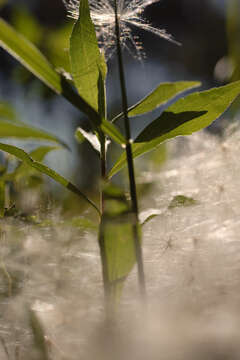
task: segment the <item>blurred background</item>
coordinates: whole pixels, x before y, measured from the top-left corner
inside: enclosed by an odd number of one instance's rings
[[[134,35],[141,40],[144,53],[143,59],[139,61],[126,51],[125,56],[129,102],[131,105],[144,96],[161,82],[183,80],[201,80],[204,89],[226,83],[239,78],[238,59],[240,55],[240,48],[238,42],[240,31],[239,15],[240,0],[162,0],[147,7],[144,16],[153,26],[164,29],[183,45],[178,46],[162,39],[151,33],[133,29]],[[68,143],[73,153],[63,150],[57,154],[51,154],[48,159],[52,167],[74,180],[83,187],[94,187],[98,174],[98,157],[91,148],[86,144],[77,145],[74,135],[74,130],[78,124],[86,122],[85,118],[63,99],[57,97],[13,59],[4,51],[0,48],[0,100],[5,100],[11,103],[16,109],[21,120],[55,133]],[[57,68],[69,71],[68,48],[68,40],[72,29],[73,21],[67,17],[66,10],[61,0],[0,0],[1,16],[9,22],[21,33],[37,46]],[[116,59],[114,54],[108,62],[108,70],[107,89],[109,118],[118,113],[121,108]],[[134,135],[138,132],[149,118],[133,119],[132,124]],[[211,131],[216,134],[221,134],[222,121],[216,121]]]

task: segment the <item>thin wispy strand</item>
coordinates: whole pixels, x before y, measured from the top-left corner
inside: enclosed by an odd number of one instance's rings
[[[118,0],[118,8],[119,20],[121,31],[121,42],[123,47],[128,49],[135,57],[141,58],[144,54],[142,44],[137,37],[133,35],[132,29],[133,27],[150,32],[155,35],[178,45],[180,44],[169,34],[167,33],[165,29],[159,29],[153,26],[143,17],[143,13],[146,7],[160,0]],[[115,21],[114,0],[89,0],[91,12],[91,16],[96,28],[96,31],[100,47],[104,50],[105,55],[108,59],[114,51],[116,41],[115,36]],[[79,16],[79,10],[80,0],[63,0],[64,3],[68,12],[68,16],[77,20]]]

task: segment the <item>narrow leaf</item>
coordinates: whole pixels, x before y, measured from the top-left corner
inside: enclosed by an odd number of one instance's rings
[[[192,94],[178,101],[161,114],[161,116],[154,121],[142,131],[133,144],[133,156],[135,158],[155,149],[158,145],[167,140],[182,135],[190,135],[194,132],[198,131],[208,126],[222,115],[228,108],[240,93],[240,81],[238,81],[228,85]],[[111,177],[123,168],[126,164],[126,157],[124,152],[115,164],[108,176]]]
[[[106,83],[107,69],[107,65],[105,61],[105,58],[103,54],[100,54],[100,64],[98,86],[98,108],[99,108],[98,112],[101,119],[106,119],[107,115],[107,111],[106,110],[107,106],[106,101]]]
[[[0,19],[0,45],[14,57],[22,63],[26,67],[36,76],[40,78],[44,83],[58,93],[61,93],[61,81],[60,77],[47,60],[35,46],[28,41],[28,40],[18,33],[8,24],[2,19]]]
[[[11,137],[12,139],[12,137],[20,139],[34,139],[54,142],[60,144],[66,148],[69,148],[64,142],[55,136],[48,133],[42,130],[30,126],[18,121],[17,122],[13,122],[2,120],[0,120],[0,138]]]
[[[19,148],[14,146],[1,143],[0,144],[0,150],[1,150],[15,156],[16,157],[35,169],[44,174],[48,176],[69,190],[85,200],[94,207],[97,211],[99,214],[99,210],[95,204],[89,199],[74,185],[66,179],[53,170],[41,163],[32,159],[25,151]]]
[[[81,0],[79,8],[79,18],[76,23],[75,23],[70,41],[70,58],[72,70],[72,75],[79,94],[93,109],[99,112],[99,82],[102,65],[102,59],[98,45],[95,28],[90,16],[90,12],[88,2],[88,0]]]
[[[161,84],[149,94],[147,96],[131,107],[129,109],[128,113],[129,117],[132,117],[145,114],[145,113],[150,112],[154,110],[158,107],[165,104],[174,98],[178,95],[186,91],[200,86],[202,84],[199,82],[194,82],[180,81],[182,82],[168,83],[163,83]],[[113,121],[115,121],[123,116],[123,112],[116,117]]]

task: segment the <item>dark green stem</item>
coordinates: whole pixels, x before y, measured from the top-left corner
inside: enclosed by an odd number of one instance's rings
[[[101,175],[100,194],[100,211],[102,216],[104,212],[104,197],[102,189],[103,186],[107,176],[106,169],[106,142],[105,135],[103,134],[101,135],[100,144],[100,157]]]
[[[134,216],[134,222],[133,227],[136,258],[138,269],[138,277],[140,289],[141,293],[144,298],[146,297],[146,290],[143,260],[141,242],[139,230],[139,217],[138,202],[137,195],[133,161],[132,148],[131,142],[132,144],[130,125],[128,114],[128,106],[126,86],[122,53],[121,44],[120,38],[121,38],[119,21],[117,4],[117,0],[115,0],[115,23],[116,43],[118,60],[119,70],[120,83],[121,87],[122,105],[123,112],[124,116],[124,121],[126,137],[127,141],[126,148],[126,154],[127,158],[129,179],[131,200],[132,202],[132,209]]]
[[[110,291],[108,275],[107,264],[105,245],[104,230],[104,204],[105,206],[103,187],[105,184],[107,176],[106,167],[106,138],[104,134],[100,130],[99,135],[100,139],[100,161],[101,173],[100,196],[100,209],[101,215],[99,227],[99,244],[101,260],[102,270],[102,276],[103,280],[104,292],[106,311],[107,319],[109,316],[110,310]]]

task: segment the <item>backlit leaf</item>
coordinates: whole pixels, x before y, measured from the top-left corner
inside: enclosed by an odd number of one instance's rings
[[[160,115],[160,117],[155,120],[142,131],[133,144],[133,157],[135,158],[155,149],[160,144],[169,139],[182,135],[189,135],[206,127],[221,116],[238,96],[240,93],[240,80],[231,84],[201,92],[197,92],[179,100]],[[110,172],[109,177],[111,177],[123,168],[126,164],[126,156],[124,152],[117,161]]]
[[[193,82],[181,81],[183,82],[167,83],[162,83],[148,95],[137,103],[131,107],[129,109],[128,113],[129,117],[132,117],[145,114],[145,113],[150,112],[154,110],[158,107],[165,104],[169,101],[173,99],[173,98],[187,90],[189,90],[199,86],[202,84],[199,82]],[[121,113],[112,121],[114,121],[123,116],[123,113]]]
[[[79,94],[95,111],[99,113],[99,81],[102,82],[105,77],[105,65],[99,49],[94,25],[91,19],[88,0],[81,0],[79,8],[79,18],[75,24],[73,30],[70,41],[70,58],[73,78]]]
[[[22,139],[26,140],[27,139],[35,139],[40,141],[41,140],[54,142],[60,144],[65,147],[68,148],[68,146],[61,140],[55,136],[48,133],[42,130],[30,126],[23,123],[19,121],[12,122],[3,120],[0,120],[0,138],[16,138],[21,140]]]

